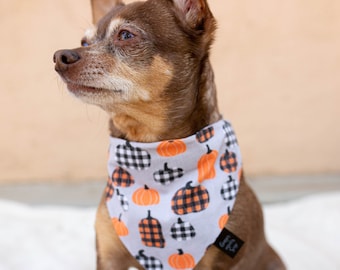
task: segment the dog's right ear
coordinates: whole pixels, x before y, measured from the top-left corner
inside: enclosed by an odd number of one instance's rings
[[[100,19],[105,15],[114,7],[118,5],[124,5],[123,1],[121,0],[91,0],[92,14],[92,18],[93,24],[97,24]]]
[[[211,22],[213,17],[210,10],[208,6],[207,0],[172,0],[180,16],[180,18],[192,28],[195,29],[203,27],[204,29],[204,24],[209,23]]]

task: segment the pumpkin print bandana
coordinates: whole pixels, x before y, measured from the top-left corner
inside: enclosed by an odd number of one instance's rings
[[[121,240],[130,252],[146,270],[177,269],[192,269],[203,256],[208,246],[213,243],[225,225],[232,210],[239,187],[239,177],[242,162],[239,147],[233,130],[229,122],[221,120],[186,138],[152,143],[139,143],[110,137],[110,142],[108,168],[109,176],[106,191],[107,205],[113,225]]]

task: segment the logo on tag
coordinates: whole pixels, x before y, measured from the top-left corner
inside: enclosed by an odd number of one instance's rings
[[[227,229],[223,228],[223,229],[220,234],[217,238],[214,243],[215,246],[228,255],[233,258],[234,258],[244,243],[244,241],[243,241]]]

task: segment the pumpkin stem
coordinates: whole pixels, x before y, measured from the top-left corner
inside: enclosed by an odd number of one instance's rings
[[[147,258],[147,256],[143,253],[146,251],[142,250],[139,250],[139,255],[143,257],[143,258]]]
[[[126,146],[130,148],[133,148],[129,141],[126,141]]]
[[[228,183],[233,181],[233,179],[231,175],[229,175],[229,178]]]
[[[178,223],[180,224],[184,223],[183,222],[181,218],[178,218]]]
[[[192,184],[193,181],[189,181],[186,185],[187,190],[188,188],[192,188],[191,184]]]
[[[116,192],[119,197],[120,193],[118,189],[116,189]]]
[[[145,190],[149,190],[149,188],[145,183],[144,188]]]
[[[227,214],[230,215],[231,211],[229,205],[227,208]]]
[[[182,249],[178,249],[178,253],[179,255],[183,255],[184,253]]]
[[[207,143],[206,147],[207,145],[207,154],[210,154],[212,151]]]
[[[168,163],[165,163],[164,166],[164,170],[168,171],[169,170],[168,165]]]
[[[122,213],[120,213],[119,218],[118,217],[119,223],[121,221]]]
[[[151,219],[151,210],[148,210],[148,214],[147,218],[150,219]]]

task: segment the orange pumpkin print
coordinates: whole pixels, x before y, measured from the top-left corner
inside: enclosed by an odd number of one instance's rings
[[[169,141],[164,141],[159,144],[157,148],[157,153],[161,156],[166,157],[170,157],[178,155],[184,153],[186,150],[186,144],[181,140],[171,140]]]
[[[198,182],[201,183],[205,180],[211,179],[215,178],[216,173],[214,165],[218,156],[218,152],[215,150],[211,150],[207,144],[207,153],[205,154],[199,159],[197,167],[198,169]]]
[[[113,184],[111,177],[108,177],[107,183],[105,191],[106,195],[106,199],[108,202],[111,198],[112,199],[114,193],[114,189]]]
[[[229,215],[227,214],[225,214],[221,216],[219,220],[219,228],[222,229],[223,229],[227,222],[229,218]]]
[[[224,228],[228,221],[229,217],[231,210],[230,212],[230,207],[228,207],[228,213],[221,216],[218,223],[219,223],[219,228],[222,229]]]
[[[185,269],[193,269],[191,268],[195,267],[195,261],[192,255],[188,253],[184,253],[182,249],[178,249],[178,253],[176,254],[171,255],[168,259],[168,262],[170,266],[174,269],[180,270]]]
[[[200,143],[204,143],[211,139],[214,136],[215,132],[213,127],[209,127],[207,128],[202,130],[196,133],[196,140]]]
[[[238,167],[238,162],[236,154],[233,152],[229,152],[227,149],[224,154],[221,156],[220,161],[220,167],[224,172],[228,173],[228,174],[236,171]]]
[[[142,243],[146,246],[149,247],[164,248],[166,244],[165,238],[164,238],[162,230],[162,227],[159,221],[151,216],[151,212],[152,211],[148,210],[148,216],[140,221],[138,225],[139,229],[139,231]]]
[[[113,219],[112,217],[112,223],[116,232],[118,235],[119,236],[127,236],[129,233],[128,229],[124,223],[121,219],[122,214],[120,214],[119,218],[114,217]]]
[[[135,204],[142,206],[154,205],[159,203],[160,201],[160,196],[157,190],[153,189],[151,189],[146,185],[145,184],[144,188],[140,188],[135,191],[132,196],[132,199]]]
[[[209,205],[210,199],[208,190],[202,185],[195,186],[191,186],[192,182],[193,181],[189,181],[186,186],[178,190],[173,197],[171,201],[171,207],[174,213],[178,215],[184,215],[204,211]]]
[[[124,169],[120,167],[118,167],[113,171],[112,176],[112,182],[114,186],[119,187],[128,187],[132,186],[135,182],[135,181],[133,177],[129,172]]]

